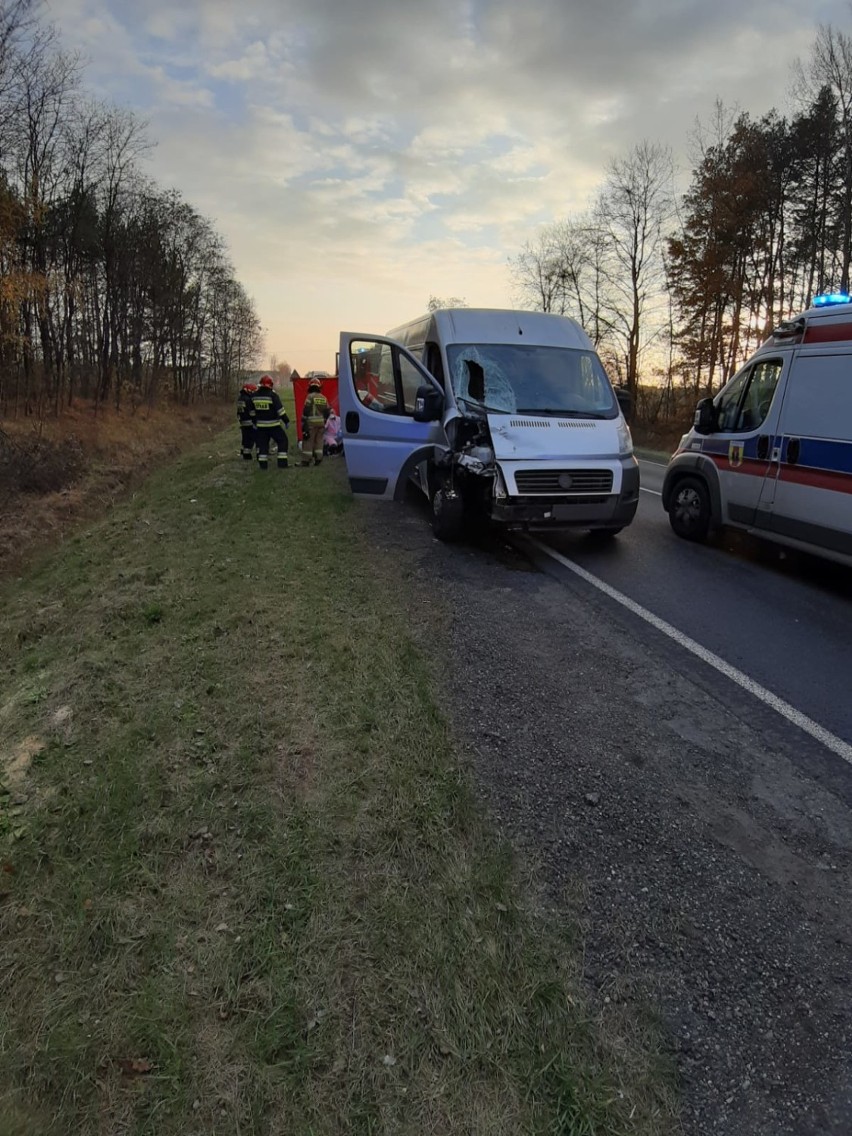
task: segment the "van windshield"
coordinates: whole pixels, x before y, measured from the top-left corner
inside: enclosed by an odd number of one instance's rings
[[[447,347],[447,354],[452,385],[457,401],[492,413],[557,415],[573,417],[616,418],[619,412],[613,390],[599,359],[594,352],[560,347],[513,344],[458,344]]]

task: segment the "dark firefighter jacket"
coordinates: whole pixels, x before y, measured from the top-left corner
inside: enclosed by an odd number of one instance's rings
[[[248,426],[252,424],[251,414],[252,396],[251,392],[244,390],[240,390],[237,399],[237,415],[238,421],[241,426]]]
[[[252,397],[252,421],[257,428],[267,428],[283,424],[285,426],[289,426],[289,418],[284,409],[279,396],[274,390],[261,387]]]

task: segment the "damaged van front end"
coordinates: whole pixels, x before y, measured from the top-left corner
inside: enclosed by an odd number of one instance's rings
[[[639,499],[639,472],[628,427],[622,418],[604,421],[500,414],[467,415],[451,412],[444,424],[450,447],[441,450],[435,462],[436,473],[444,479],[447,493],[461,496],[467,514],[481,515],[509,529],[530,531],[580,529],[612,531],[626,527],[634,519]],[[565,459],[563,431],[571,431],[570,461]]]
[[[376,500],[401,497],[412,479],[431,501],[433,529],[440,540],[454,540],[482,519],[511,529],[542,530],[586,529],[602,535],[614,535],[633,520],[639,500],[639,470],[624,412],[624,394],[614,389],[588,335],[573,320],[551,314],[483,309],[441,309],[381,336],[340,335],[340,397],[344,426],[344,449],[352,492]]]

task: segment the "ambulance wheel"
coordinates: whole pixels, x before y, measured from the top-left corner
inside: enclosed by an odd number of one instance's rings
[[[461,495],[443,488],[439,488],[432,497],[432,527],[435,537],[439,540],[445,542],[455,542],[461,538],[464,520],[464,503]]]
[[[671,495],[669,507],[669,518],[671,527],[676,534],[684,539],[697,542],[704,541],[708,534],[712,518],[710,499],[706,485],[701,479],[694,477],[683,477],[676,485]]]

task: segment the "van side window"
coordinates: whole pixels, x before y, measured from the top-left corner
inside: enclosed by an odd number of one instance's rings
[[[414,415],[417,391],[423,383],[423,376],[411,360],[395,346],[388,343],[352,340],[350,357],[354,390],[362,405],[372,411],[387,414]]]
[[[424,348],[423,357],[424,364],[426,368],[440,384],[444,388],[446,387],[443,367],[439,345],[432,343],[427,343]]]
[[[417,392],[423,381],[421,375],[405,356],[399,356],[400,381],[403,399],[403,409],[406,414],[414,414]]]
[[[717,421],[717,431],[725,433],[754,431],[760,427],[768,415],[783,366],[780,360],[761,361],[733,380],[718,398],[716,403]]]
[[[374,411],[383,412],[395,412],[397,408],[397,401],[391,349],[389,345],[371,342],[353,341],[351,355],[352,373],[356,394],[363,405]]]

